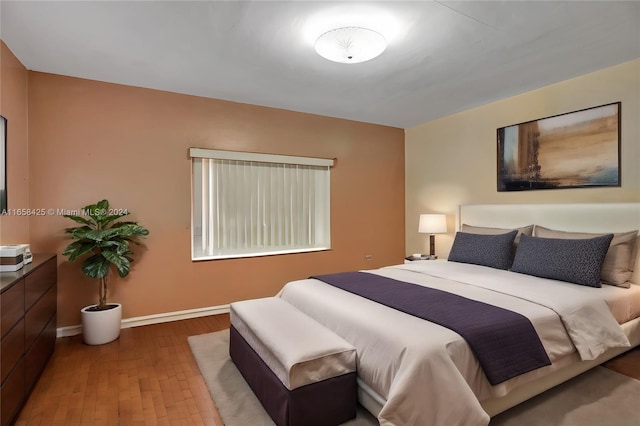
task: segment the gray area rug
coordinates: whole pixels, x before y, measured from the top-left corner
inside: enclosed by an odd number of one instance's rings
[[[492,419],[490,426],[636,426],[640,425],[640,382],[604,368],[598,367],[503,413]],[[225,330],[196,336],[190,336],[188,340],[192,351],[215,404],[226,426],[270,426],[274,424],[265,411],[230,359],[228,353],[229,331]],[[378,426],[377,420],[360,406],[357,419],[344,424],[350,426]]]

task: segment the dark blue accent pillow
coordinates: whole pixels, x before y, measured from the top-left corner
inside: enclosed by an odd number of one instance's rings
[[[540,277],[553,279],[593,287],[601,287],[600,281],[601,267],[614,234],[608,234],[600,237],[585,239],[563,239],[532,237],[523,235],[518,246],[511,271]]]
[[[509,269],[512,263],[514,254],[514,247],[513,243],[518,231],[514,230],[504,234],[493,235],[473,234],[461,232],[457,232],[448,258],[449,261],[481,265],[504,270]]]

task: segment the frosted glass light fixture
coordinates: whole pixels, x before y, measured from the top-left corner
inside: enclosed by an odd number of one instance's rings
[[[386,48],[386,40],[382,35],[375,31],[366,28],[356,27],[344,27],[331,30],[319,36],[315,44],[315,49],[318,54],[327,59],[335,62],[346,63],[358,63],[370,60],[380,55]]]
[[[419,233],[426,233],[430,234],[430,258],[435,260],[435,233],[446,233],[447,231],[446,214],[421,214],[419,221]]]

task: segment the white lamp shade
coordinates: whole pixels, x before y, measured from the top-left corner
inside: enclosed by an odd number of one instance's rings
[[[342,63],[357,63],[367,61],[380,55],[386,49],[386,42],[383,36],[375,31],[369,29],[357,27],[345,27],[329,31],[321,35],[317,40],[315,46],[316,53],[329,60]]]
[[[427,233],[431,234],[440,233],[446,233],[447,231],[446,214],[421,214],[419,222],[419,233]]]

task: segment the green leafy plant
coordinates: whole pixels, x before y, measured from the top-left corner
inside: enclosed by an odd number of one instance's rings
[[[83,226],[66,228],[65,232],[74,240],[62,253],[71,262],[88,254],[81,267],[84,274],[91,278],[99,279],[99,301],[95,309],[102,310],[111,308],[107,304],[108,277],[111,270],[114,266],[120,277],[126,277],[130,271],[130,266],[134,259],[129,256],[133,253],[129,247],[130,242],[139,245],[137,238],[149,235],[149,231],[135,222],[117,220],[129,214],[127,210],[117,209],[110,209],[108,200],[102,200],[94,204],[86,206],[81,211],[82,215],[63,215]]]

